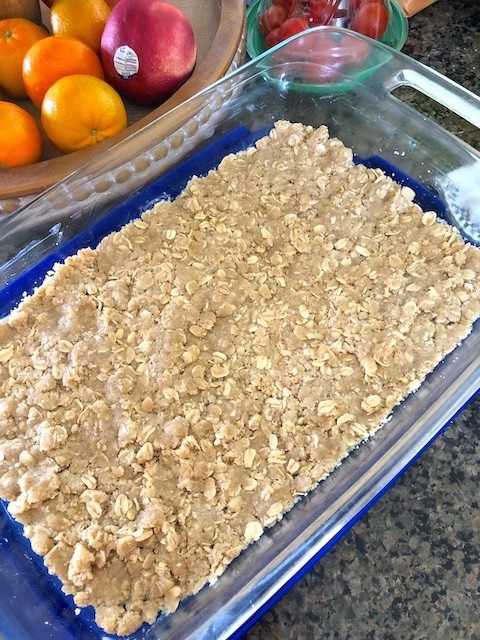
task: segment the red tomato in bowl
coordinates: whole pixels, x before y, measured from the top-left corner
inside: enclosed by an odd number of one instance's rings
[[[276,29],[282,25],[288,17],[288,10],[284,7],[280,5],[271,5],[260,15],[259,24],[260,28],[264,35],[268,35],[272,30]]]
[[[279,28],[275,28],[266,36],[265,41],[265,46],[268,50],[269,49],[277,44],[278,44],[278,34]]]
[[[310,0],[306,8],[309,20],[312,26],[319,26],[326,25],[334,15],[336,6],[335,0]]]
[[[356,67],[366,60],[371,50],[369,43],[347,34],[343,35],[320,32],[318,33],[310,32],[287,44],[275,56],[275,61],[281,65],[282,74],[296,77],[303,82],[317,84],[338,80],[346,67]]]
[[[286,45],[282,53],[282,57],[286,60],[312,60],[317,64],[321,63],[326,64],[356,65],[366,60],[371,50],[369,43],[357,38],[353,35],[345,34],[332,34],[321,31],[317,33],[310,31],[304,36],[296,39]],[[276,58],[280,59],[280,52]]]
[[[297,4],[297,0],[272,0],[272,4],[275,5],[283,6],[285,8],[289,11]]]
[[[369,2],[362,4],[354,14],[349,26],[352,30],[374,39],[379,39],[385,32],[387,28],[389,20],[389,13],[385,6],[380,2],[370,0]]]
[[[309,25],[307,19],[302,17],[293,17],[288,19],[279,27],[278,36],[278,42],[285,40],[294,35],[302,32],[308,29]]]
[[[360,7],[361,6],[366,4],[370,2],[376,2],[385,5],[385,4],[384,0],[351,0],[351,8],[353,13],[355,13]]]

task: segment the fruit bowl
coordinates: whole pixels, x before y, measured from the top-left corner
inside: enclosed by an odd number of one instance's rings
[[[0,169],[0,216],[11,213],[49,187],[84,165],[88,164],[100,154],[145,126],[223,76],[230,71],[234,70],[244,61],[244,52],[245,0],[171,0],[171,3],[179,7],[191,21],[196,36],[198,51],[197,61],[193,74],[170,98],[154,109],[125,102],[127,110],[129,126],[122,132],[94,146],[67,155],[63,154],[48,141],[44,139],[44,150],[41,160],[36,164],[11,169]],[[29,101],[17,101],[17,103],[31,113],[39,121],[39,110]]]

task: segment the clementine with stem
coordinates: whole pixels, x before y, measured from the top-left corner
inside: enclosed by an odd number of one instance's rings
[[[53,84],[46,93],[42,104],[41,115],[41,121],[46,134],[53,143],[63,152],[68,153],[96,144],[122,131],[127,125],[127,114],[122,99],[116,91],[104,81],[96,77],[85,75],[74,75],[62,78]]]

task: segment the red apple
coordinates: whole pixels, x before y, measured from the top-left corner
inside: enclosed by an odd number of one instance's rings
[[[101,38],[101,57],[107,81],[124,96],[134,102],[145,105],[156,105],[170,96],[186,81],[193,71],[196,60],[196,41],[192,26],[183,12],[175,6],[159,0],[119,0],[109,16]]]

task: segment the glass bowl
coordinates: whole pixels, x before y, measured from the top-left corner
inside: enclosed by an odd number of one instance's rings
[[[302,43],[302,38],[294,37],[269,49],[265,43],[265,37],[259,25],[259,12],[262,0],[254,0],[247,11],[247,53],[250,58],[255,58],[268,50],[275,53],[276,47],[281,47],[283,60],[286,52],[290,52],[292,62],[300,63],[306,60],[310,63],[315,63],[315,55],[319,66],[310,69],[318,74],[317,82],[311,72],[309,80],[299,67],[299,76],[302,80],[297,83],[296,90],[322,92],[341,92],[350,89],[352,80],[362,81],[376,70],[385,60],[385,55],[377,56],[375,48],[364,47],[355,51],[345,49],[351,45],[352,40],[333,32],[326,32],[317,36],[316,51],[312,43],[312,39],[308,37],[308,50]],[[387,29],[377,41],[399,52],[405,43],[408,32],[408,21],[400,4],[395,0],[386,0],[390,17]],[[293,39],[294,45],[281,46]],[[343,80],[348,76],[348,81]]]

